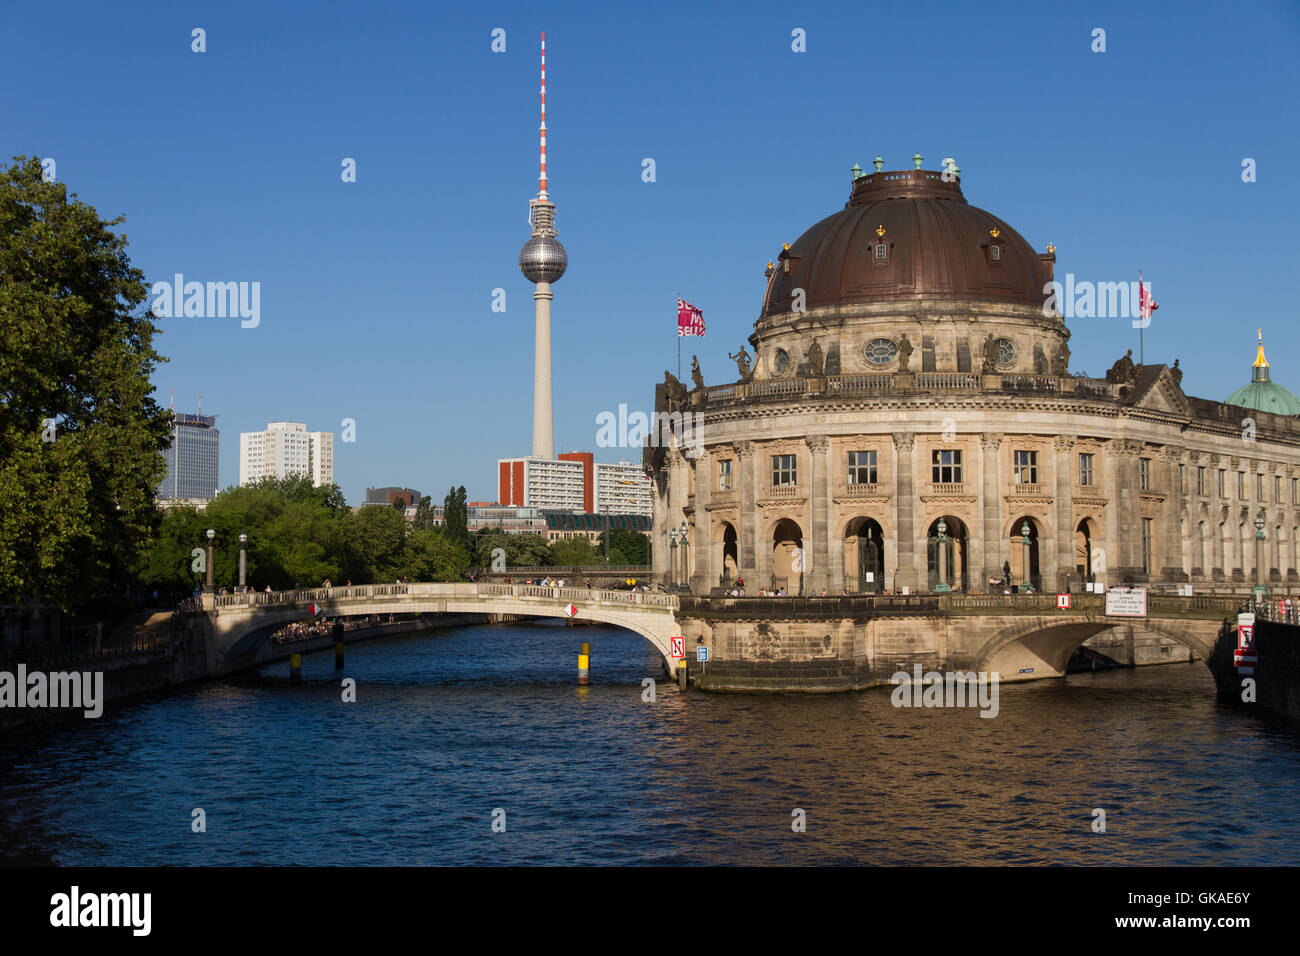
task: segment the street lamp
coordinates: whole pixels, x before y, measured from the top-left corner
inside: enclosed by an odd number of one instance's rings
[[[688,526],[683,519],[679,530],[680,534],[681,550],[680,556],[681,564],[681,571],[679,577],[679,586],[685,589],[689,589],[688,544]]]
[[[245,587],[246,583],[246,551],[247,535],[242,532],[238,537],[240,543],[238,577],[238,583],[241,589]]]
[[[215,587],[214,568],[214,546],[215,530],[210,528],[206,532],[206,536],[208,541],[207,552],[206,582],[206,588],[209,592],[214,591]]]
[[[672,528],[668,533],[670,540],[670,547],[669,554],[670,558],[669,581],[670,589],[676,586],[677,561],[677,542],[678,532],[676,528]]]
[[[1254,526],[1256,530],[1255,539],[1255,549],[1256,579],[1254,589],[1254,597],[1256,601],[1262,601],[1267,591],[1264,581],[1265,546],[1264,519],[1262,512],[1254,518]]]
[[[1031,564],[1031,551],[1030,526],[1027,519],[1022,524],[1023,569],[1021,591],[1027,593],[1033,593],[1034,589],[1030,580]]]
[[[937,564],[939,580],[935,588],[935,592],[951,592],[952,588],[947,581],[948,574],[947,549],[948,539],[946,535],[947,526],[945,520],[941,517],[938,522],[937,527],[938,536],[937,541]]]

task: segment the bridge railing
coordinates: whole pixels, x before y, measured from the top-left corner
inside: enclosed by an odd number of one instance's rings
[[[538,598],[548,601],[634,605],[675,608],[678,602],[675,595],[606,589],[544,587],[536,585],[489,583],[434,583],[350,586],[265,592],[249,592],[208,598],[216,609],[243,607],[293,607],[316,603],[330,605],[342,600],[415,597],[463,597],[494,596],[520,598]]]

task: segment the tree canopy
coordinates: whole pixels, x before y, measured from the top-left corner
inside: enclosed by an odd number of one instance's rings
[[[32,598],[67,609],[100,595],[117,592],[130,581],[160,520],[153,495],[166,470],[161,452],[169,445],[171,416],[151,399],[150,374],[162,358],[151,344],[158,330],[141,306],[149,292],[143,274],[129,263],[126,237],[113,231],[123,218],[106,220],[59,182],[45,182],[39,158],[16,157],[13,165],[0,170],[0,516],[0,599]]]

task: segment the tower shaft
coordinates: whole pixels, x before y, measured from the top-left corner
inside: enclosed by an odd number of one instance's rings
[[[551,341],[550,305],[552,298],[549,282],[537,282],[535,286],[535,353],[534,388],[533,456],[548,459],[554,458],[552,402]]]

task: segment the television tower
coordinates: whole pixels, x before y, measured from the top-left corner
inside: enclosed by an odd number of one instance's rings
[[[555,207],[548,197],[546,166],[546,92],[545,37],[543,32],[541,40],[541,102],[539,194],[530,200],[529,220],[532,237],[523,245],[518,263],[524,276],[535,285],[535,343],[533,457],[554,459],[552,399],[550,308],[552,294],[549,285],[563,276],[567,266],[567,256],[563,246],[555,237],[557,233],[554,225]]]

